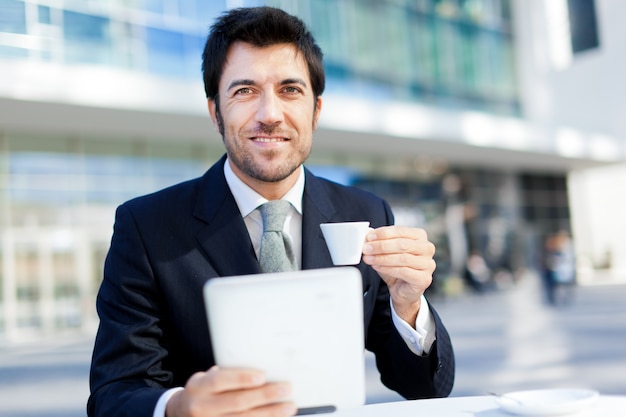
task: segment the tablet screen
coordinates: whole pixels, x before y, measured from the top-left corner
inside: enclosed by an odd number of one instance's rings
[[[248,367],[264,370],[269,381],[289,381],[292,385],[293,400],[299,409],[299,414],[319,413],[362,405],[365,401],[365,380],[362,277],[355,267],[336,267],[323,269],[215,278],[205,284],[204,293],[207,313],[216,363],[222,367]]]

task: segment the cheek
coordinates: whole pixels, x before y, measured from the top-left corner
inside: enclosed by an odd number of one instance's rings
[[[287,112],[287,120],[289,120],[293,126],[298,128],[300,130],[315,130],[317,127],[318,117],[319,113],[314,109],[310,106],[299,106],[296,108],[292,109],[292,111]]]
[[[222,125],[225,130],[233,132],[237,132],[245,128],[251,124],[254,119],[254,107],[250,105],[246,105],[245,103],[240,103],[235,106],[227,106],[223,109],[222,118]]]

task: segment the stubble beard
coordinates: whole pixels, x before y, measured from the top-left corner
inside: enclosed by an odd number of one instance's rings
[[[258,155],[244,148],[232,146],[238,142],[234,137],[229,140],[226,137],[223,120],[219,111],[216,114],[219,132],[222,136],[225,147],[229,158],[235,167],[248,176],[262,182],[278,182],[287,178],[299,168],[309,156],[312,145],[292,151],[285,157],[281,159],[281,150],[266,150],[262,155]],[[265,125],[260,127],[257,131],[267,134],[273,133],[274,127]],[[271,164],[271,161],[281,162],[279,164]]]
[[[229,151],[227,146],[228,155],[236,167],[250,177],[263,182],[279,182],[287,178],[300,167],[308,155],[308,152],[299,152],[300,158],[296,158],[292,155],[281,161],[277,151],[268,151],[263,154],[263,161],[261,161],[254,155],[248,152],[235,152]],[[272,159],[281,164],[271,164]]]

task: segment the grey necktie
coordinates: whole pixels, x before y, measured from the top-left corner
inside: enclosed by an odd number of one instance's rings
[[[290,202],[283,200],[274,200],[266,203],[260,206],[264,229],[261,240],[259,259],[260,266],[263,272],[278,272],[296,270],[295,259],[291,243],[289,237],[283,233],[283,229],[286,217],[290,209]]]

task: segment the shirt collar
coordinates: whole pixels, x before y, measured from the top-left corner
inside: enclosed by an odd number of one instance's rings
[[[246,217],[253,211],[268,200],[263,197],[244,183],[233,171],[227,158],[224,165],[224,172],[227,183],[234,197],[240,211],[242,217]],[[300,165],[298,178],[294,186],[280,199],[289,201],[298,213],[302,215],[302,199],[305,181],[304,168]]]

